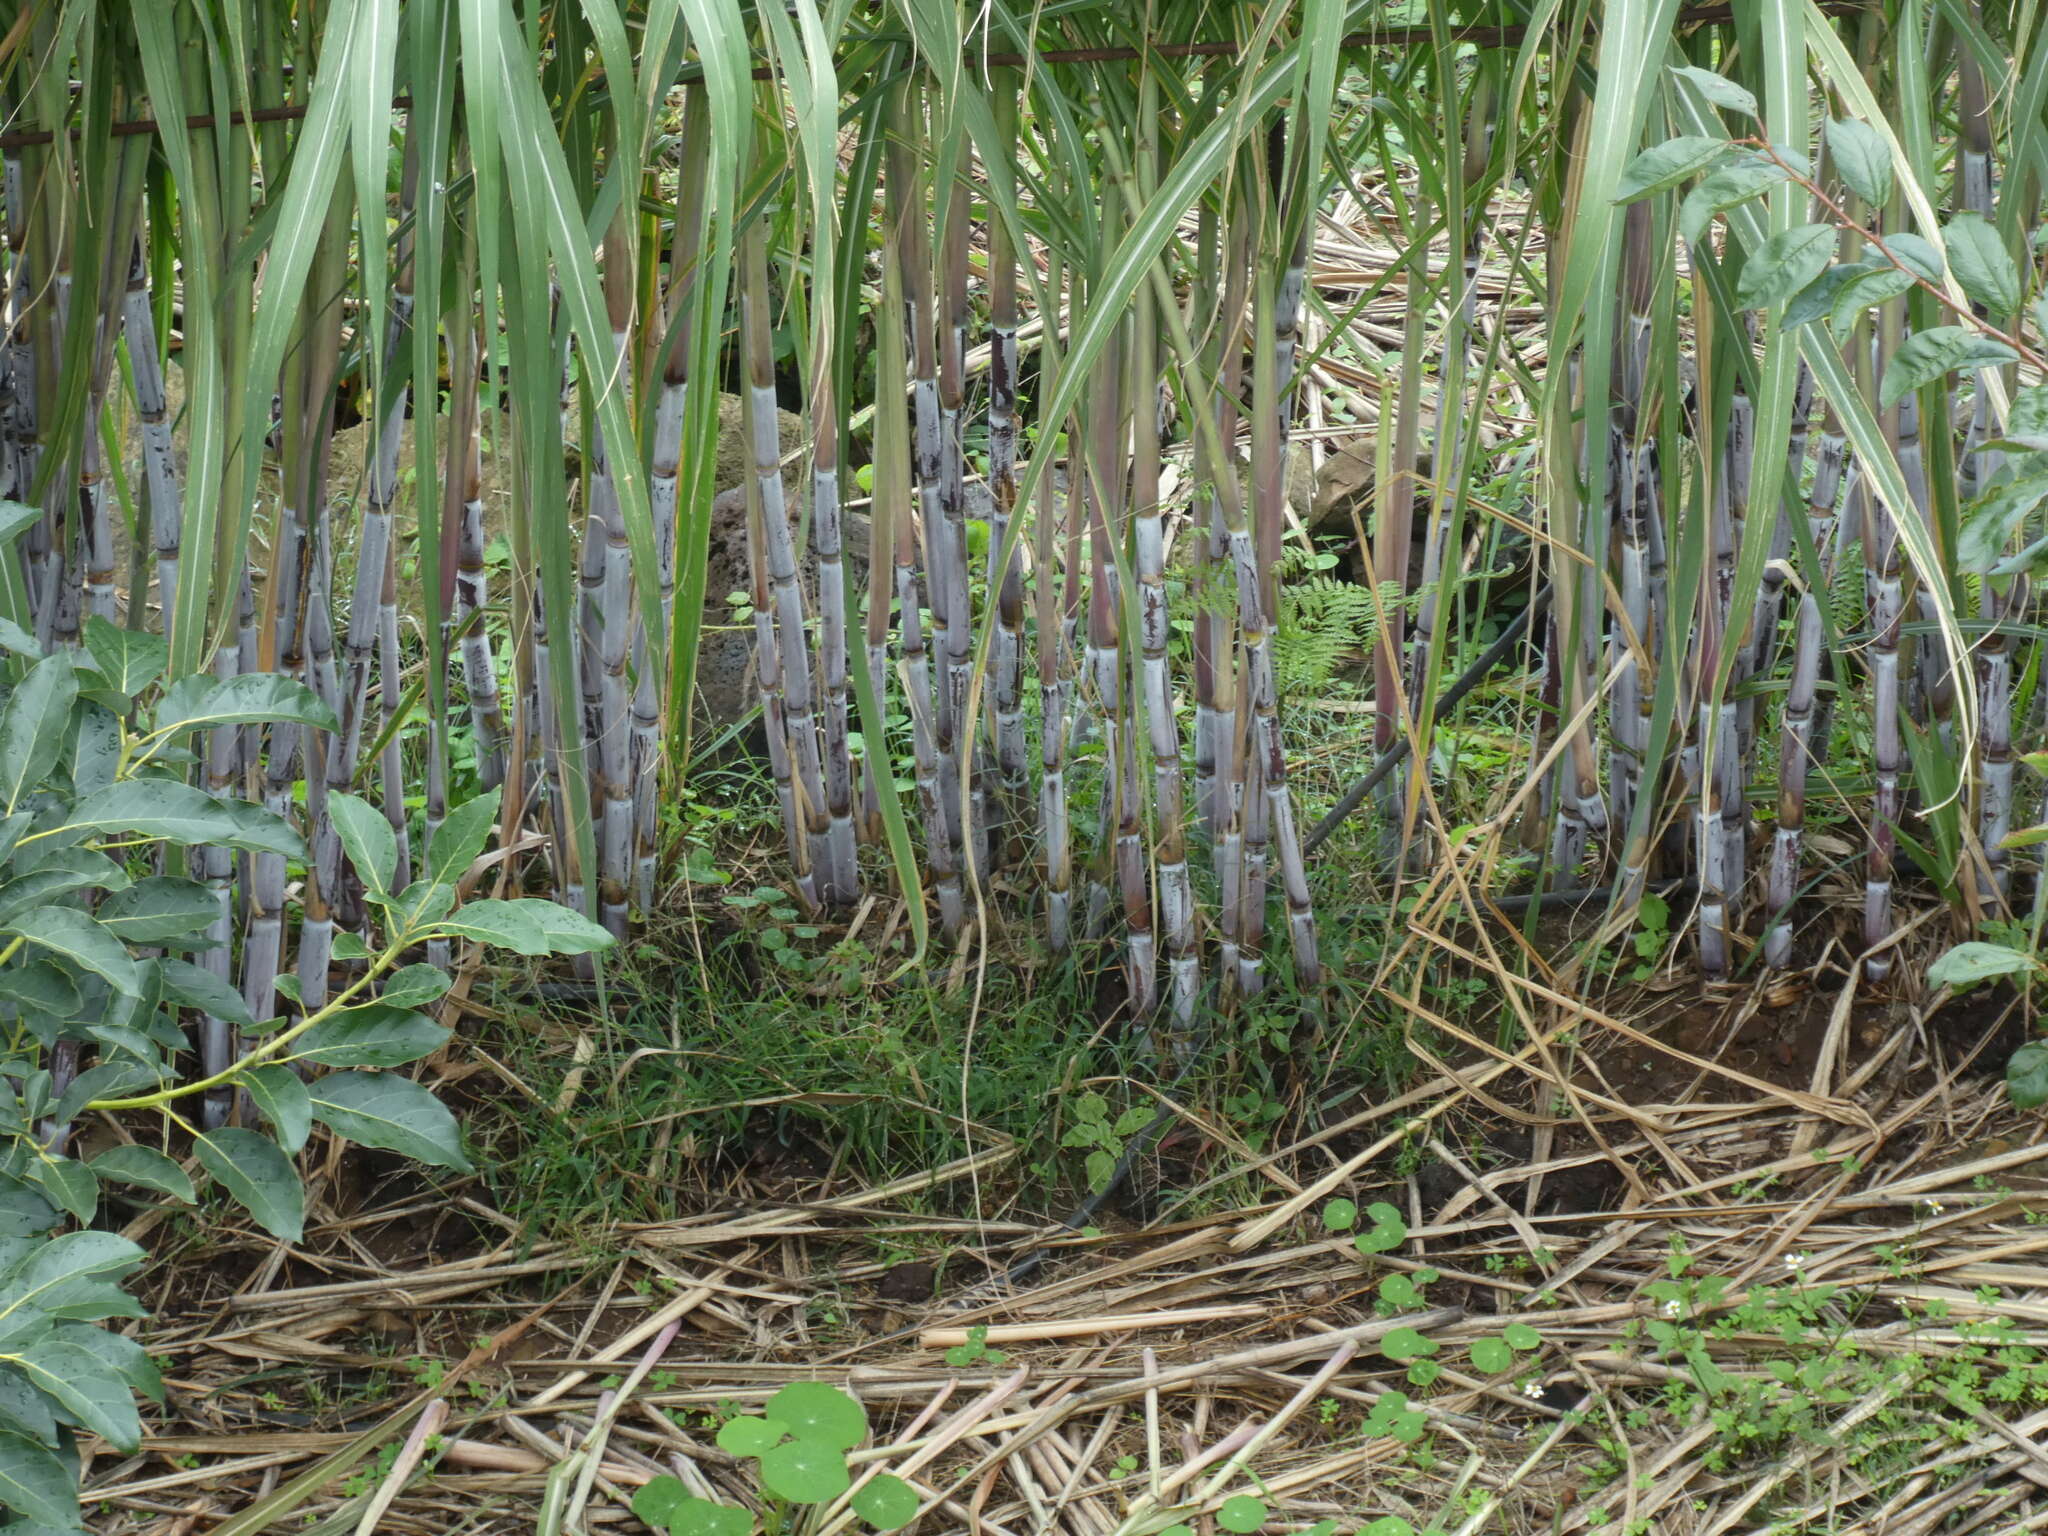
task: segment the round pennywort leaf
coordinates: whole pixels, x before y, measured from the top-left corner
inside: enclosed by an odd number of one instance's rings
[[[870,1525],[879,1530],[888,1531],[899,1529],[916,1517],[921,1501],[915,1489],[903,1479],[883,1472],[870,1479],[854,1492],[850,1502],[855,1511]]]
[[[797,1504],[817,1504],[836,1498],[850,1486],[850,1478],[842,1452],[818,1442],[796,1439],[771,1448],[760,1457],[762,1485],[775,1496]]]
[[[767,1403],[767,1416],[786,1425],[786,1432],[795,1439],[842,1452],[859,1444],[868,1431],[867,1415],[861,1405],[841,1390],[821,1381],[793,1382],[776,1393]]]
[[[1263,1501],[1253,1496],[1240,1494],[1227,1499],[1218,1511],[1217,1522],[1225,1530],[1241,1534],[1257,1531],[1266,1521],[1269,1510]]]
[[[716,1442],[721,1449],[738,1456],[761,1456],[787,1436],[787,1426],[778,1420],[743,1414],[726,1421],[717,1432]]]

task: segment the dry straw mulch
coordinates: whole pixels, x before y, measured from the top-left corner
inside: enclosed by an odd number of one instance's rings
[[[1784,1396],[1770,1368],[1787,1350],[1730,1311],[1763,1287],[1839,1287],[1825,1322],[1835,1351],[1866,1360],[1987,1358],[1973,1326],[2003,1317],[2002,1349],[2048,1353],[2047,1144],[1985,1071],[1995,1010],[1872,1004],[1849,988],[1833,999],[1752,992],[1712,1008],[1698,1047],[1645,999],[1635,1015],[1552,1002],[1520,1051],[1473,1040],[1462,1065],[1276,1151],[1232,1159],[1233,1188],[1262,1191],[1247,1207],[1140,1229],[1074,1235],[1016,1221],[932,1218],[999,1187],[1017,1159],[1006,1145],[884,1188],[845,1192],[820,1185],[667,1223],[528,1244],[482,1201],[426,1194],[312,1225],[302,1249],[217,1231],[179,1253],[161,1217],[138,1221],[164,1252],[144,1338],[166,1367],[171,1399],[140,1455],[87,1457],[97,1529],[119,1536],[247,1536],[258,1531],[461,1533],[642,1529],[626,1509],[636,1487],[664,1470],[729,1503],[755,1499],[749,1467],[715,1448],[715,1423],[798,1378],[841,1382],[867,1405],[875,1438],[852,1459],[909,1476],[927,1496],[920,1531],[1146,1533],[1184,1517],[1206,1532],[1223,1497],[1257,1491],[1274,1510],[1268,1531],[1396,1517],[1449,1532],[1637,1530],[1688,1536],[1780,1529],[1896,1536],[2048,1527],[2048,1390],[2008,1404],[1904,1384],[1814,1403],[1820,1433],[1739,1445],[1729,1422],[1664,1406],[1693,1372],[1643,1339],[1676,1248],[1725,1285],[1699,1343],[1730,1383]],[[1338,1196],[1399,1205],[1410,1230],[1396,1250],[1367,1260],[1320,1218]],[[1741,1030],[1775,1010],[1811,1029],[1793,1066],[1762,1075],[1716,1060]],[[1467,1347],[1518,1320],[1539,1329],[1543,1343],[1498,1377],[1475,1371]],[[1398,1326],[1435,1340],[1441,1375],[1424,1391],[1378,1346]],[[1366,1419],[1386,1392],[1405,1391],[1428,1421],[1422,1456]],[[1433,1268],[1421,1311],[1392,1313],[1380,1283]],[[944,1352],[982,1326],[1003,1360],[949,1366]],[[945,1251],[934,1299],[929,1270],[876,1255]],[[1012,1289],[1005,1268],[1048,1239],[1046,1261]],[[1910,1428],[1939,1410],[1946,1432],[1923,1444]],[[1486,1167],[1485,1126],[1517,1156]],[[1635,1102],[1609,1078],[1636,1074]]]

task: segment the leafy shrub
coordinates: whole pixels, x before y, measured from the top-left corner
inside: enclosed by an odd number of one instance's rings
[[[292,1160],[317,1123],[348,1139],[454,1169],[468,1167],[454,1117],[427,1089],[392,1071],[437,1050],[450,1032],[416,1009],[447,990],[445,974],[401,957],[431,938],[466,938],[531,955],[590,952],[612,942],[603,928],[546,900],[457,902],[456,880],[480,852],[497,817],[497,793],[463,804],[434,832],[421,880],[393,892],[397,842],[382,813],[350,795],[329,797],[344,847],[382,924],[382,951],[337,943],[337,952],[365,963],[331,1001],[296,1020],[256,1018],[235,989],[188,957],[211,946],[226,895],[198,880],[147,869],[146,851],[208,845],[303,858],[304,844],[288,823],[247,802],[218,799],[183,782],[183,738],[196,728],[283,720],[333,730],[333,716],[307,688],[275,675],[187,678],[159,691],[164,642],[92,619],[82,649],[36,660],[0,705],[0,1016],[9,1031],[0,1066],[0,1502],[37,1527],[69,1534],[80,1526],[74,1434],[89,1431],[125,1453],[141,1441],[135,1393],[161,1397],[158,1374],[138,1344],[95,1325],[143,1312],[120,1285],[146,1255],[117,1234],[91,1229],[102,1183],[124,1184],[190,1203],[202,1190],[168,1147],[182,1133],[202,1174],[278,1238],[302,1236],[305,1192]],[[178,1021],[187,1008],[237,1025],[247,1044],[240,1058],[214,1076],[180,1084],[174,1059],[191,1046]],[[64,1154],[66,1127],[92,1112],[157,1117],[157,1135],[82,1159]],[[201,1130],[181,1108],[207,1092],[247,1093],[265,1125]],[[60,1047],[97,1059],[65,1084],[50,1065]],[[31,643],[17,632],[0,639],[18,651]],[[51,1236],[68,1219],[83,1229]]]

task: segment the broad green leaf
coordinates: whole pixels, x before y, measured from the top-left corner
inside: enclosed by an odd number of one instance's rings
[[[388,1007],[410,1007],[435,1001],[446,993],[450,984],[448,976],[436,967],[424,964],[415,964],[401,968],[386,981],[380,992],[378,1001]]]
[[[250,1130],[228,1127],[198,1136],[193,1148],[202,1166],[269,1233],[288,1242],[299,1242],[304,1229],[304,1190],[294,1167],[274,1142]]]
[[[0,1175],[0,1250],[9,1243],[45,1232],[57,1223],[58,1213],[40,1192],[18,1179]],[[0,1272],[11,1262],[0,1258]]]
[[[1347,1198],[1338,1198],[1330,1201],[1324,1206],[1321,1215],[1322,1224],[1326,1230],[1334,1232],[1349,1231],[1356,1223],[1358,1212],[1355,1202]]]
[[[93,1355],[133,1390],[161,1403],[164,1395],[160,1373],[142,1346],[133,1339],[105,1329],[72,1322],[56,1324],[55,1335]]]
[[[678,1503],[669,1521],[668,1528],[672,1536],[747,1536],[755,1530],[756,1522],[752,1512],[744,1508],[687,1495]]]
[[[1511,1348],[1520,1351],[1527,1351],[1537,1349],[1542,1344],[1542,1336],[1538,1330],[1526,1323],[1514,1322],[1505,1326],[1501,1336]]]
[[[140,693],[161,675],[168,661],[168,643],[160,636],[149,632],[117,626],[96,614],[87,619],[84,632],[85,646],[109,688],[131,698]]]
[[[1847,339],[1863,311],[1897,297],[1915,286],[1915,275],[1890,265],[1871,267],[1851,277],[1836,290],[1829,311],[1830,328],[1839,340]]]
[[[2015,313],[2021,304],[2020,272],[1994,226],[1978,212],[1960,212],[1942,231],[1950,268],[1967,295],[1996,319]]]
[[[454,886],[482,851],[498,819],[502,792],[494,788],[469,800],[451,810],[429,839],[425,869],[421,872],[424,880]]]
[[[864,1408],[844,1391],[820,1380],[789,1383],[770,1398],[766,1406],[766,1416],[784,1423],[790,1436],[824,1445],[836,1451],[846,1451],[858,1445],[868,1432],[868,1420]]]
[[[252,1069],[242,1075],[241,1081],[258,1109],[273,1127],[279,1144],[286,1154],[296,1154],[305,1144],[311,1130],[312,1114],[310,1097],[305,1083],[288,1066],[272,1065]]]
[[[60,1430],[53,1404],[30,1384],[26,1377],[11,1367],[0,1365],[0,1429],[19,1433],[41,1444],[55,1444]],[[41,1333],[46,1333],[54,1326],[50,1319],[37,1315]]]
[[[294,1058],[332,1067],[394,1067],[415,1061],[435,1051],[449,1039],[450,1031],[423,1014],[379,1003],[341,1010],[313,1026],[290,1045]]]
[[[1896,260],[1917,276],[1938,286],[1942,283],[1946,268],[1941,253],[1926,239],[1910,232],[1900,232],[1884,236],[1885,247]]]
[[[915,1518],[922,1502],[915,1488],[901,1478],[889,1473],[875,1475],[854,1491],[850,1503],[855,1512],[873,1528],[885,1531],[900,1529]]]
[[[1979,941],[1969,941],[1952,947],[1928,968],[1927,979],[1938,986],[1960,988],[1999,976],[2032,973],[2040,968],[2040,963],[2032,954],[2003,945]]]
[[[32,1520],[58,1528],[75,1529],[80,1523],[76,1473],[48,1449],[11,1430],[0,1430],[0,1503]]]
[[[1389,1359],[1401,1363],[1437,1353],[1440,1345],[1413,1328],[1403,1326],[1392,1330],[1380,1341],[1380,1352]]]
[[[45,656],[45,650],[32,634],[15,621],[4,617],[0,617],[0,648],[26,658],[39,660]]]
[[[406,1079],[392,1074],[348,1071],[333,1074],[315,1082],[310,1088],[314,1117],[341,1135],[360,1144],[398,1152],[417,1160],[467,1173],[470,1169],[453,1115],[430,1091]]]
[[[338,731],[339,723],[332,711],[306,686],[276,672],[255,672],[218,681],[201,672],[180,679],[166,691],[157,709],[154,725],[156,734],[168,734],[196,728],[232,724],[289,721],[327,731]]]
[[[74,709],[68,755],[68,766],[73,791],[79,794],[89,793],[105,787],[114,781],[119,768],[122,745],[122,727],[119,719],[101,700],[93,699]]]
[[[1510,1369],[1514,1362],[1514,1352],[1502,1338],[1485,1337],[1474,1341],[1469,1352],[1472,1365],[1478,1371],[1489,1374],[1495,1374]]]
[[[1706,169],[1731,152],[1728,140],[1702,135],[1678,136],[1646,150],[1633,161],[1622,177],[1615,202],[1627,204],[1671,187],[1690,176]]]
[[[199,1009],[213,1017],[220,1018],[246,1029],[254,1026],[257,1021],[239,991],[211,972],[189,962],[171,956],[158,962],[164,991],[167,998]]]
[[[2048,386],[2035,385],[2018,390],[2013,397],[2002,436],[2006,440],[2036,450],[2048,450]]]
[[[37,1010],[58,1017],[75,1015],[82,1006],[82,999],[71,977],[51,961],[38,958],[0,969],[0,997],[25,1009]]]
[[[1760,114],[1756,97],[1739,85],[1714,72],[1693,66],[1673,67],[1671,72],[1688,81],[1703,98],[1714,106],[1742,113],[1753,118]]]
[[[1885,369],[1880,388],[1880,408],[1889,409],[1905,395],[1952,372],[1994,367],[2018,360],[2012,349],[1962,326],[1943,326],[1917,332],[1901,344]]]
[[[135,1185],[153,1190],[186,1204],[194,1203],[196,1195],[191,1179],[177,1161],[156,1150],[136,1144],[125,1144],[108,1150],[91,1159],[88,1165],[101,1180]]]
[[[117,1451],[133,1452],[140,1444],[141,1426],[130,1388],[98,1356],[63,1338],[51,1337],[15,1355],[11,1362],[32,1384],[59,1403],[81,1426],[107,1440]]]
[[[1775,234],[1745,261],[1736,291],[1737,303],[1746,308],[1768,308],[1784,303],[1821,276],[1833,260],[1838,240],[1837,232],[1832,225],[1813,223]]]
[[[38,662],[8,696],[0,711],[0,808],[11,815],[27,795],[39,787],[55,765],[65,742],[62,724],[69,715],[77,693],[76,675],[69,654],[61,651]]]
[[[47,1241],[18,1261],[0,1283],[0,1320],[10,1315],[19,1307],[32,1307],[59,1316],[76,1295],[92,1283],[118,1280],[140,1265],[146,1255],[136,1244],[113,1233],[80,1230]]]
[[[158,1072],[142,1062],[126,1058],[100,1063],[78,1075],[60,1097],[52,1113],[52,1118],[60,1125],[69,1123],[87,1104],[99,1099],[119,1098],[155,1087],[159,1080]]]
[[[1832,265],[1788,303],[1780,321],[1781,328],[1788,330],[1807,324],[1828,315],[1836,295],[1847,282],[1862,274],[1878,269],[1873,263],[1860,262]]]
[[[1226,1499],[1217,1511],[1217,1524],[1225,1530],[1244,1536],[1261,1528],[1268,1518],[1268,1506],[1260,1499],[1252,1495],[1240,1494]]]
[[[129,883],[128,874],[104,855],[85,848],[58,849],[29,872],[0,887],[0,925],[6,925],[23,912],[55,901],[77,890],[102,889],[123,894]]]
[[[2009,1098],[2016,1107],[2023,1109],[2035,1109],[2048,1102],[2048,1042],[2032,1041],[2020,1046],[2007,1061],[2006,1080]]]
[[[1699,244],[1715,215],[1746,203],[1768,189],[1786,181],[1786,173],[1773,163],[1750,160],[1719,166],[1687,193],[1681,203],[1679,221],[1681,235],[1689,245]]]
[[[727,1420],[719,1429],[715,1440],[720,1448],[735,1456],[760,1456],[788,1436],[788,1426],[779,1420],[752,1415],[739,1415]]]
[[[767,1451],[759,1460],[763,1487],[774,1496],[798,1504],[820,1504],[836,1498],[850,1487],[850,1476],[842,1453],[823,1444],[808,1440],[793,1440]]]
[[[304,858],[303,839],[287,824],[258,806],[239,800],[219,800],[192,786],[168,780],[151,779],[117,782],[82,799],[63,820],[65,830],[87,832],[131,832],[183,845],[212,844],[280,853],[289,858]]]
[[[1995,487],[1966,510],[1957,543],[1957,562],[1964,571],[1989,572],[1999,565],[2011,540],[2048,497],[2048,474],[2037,469]]]
[[[682,1481],[671,1475],[663,1474],[653,1478],[634,1495],[631,1506],[633,1514],[656,1531],[667,1530],[675,1510],[688,1495]]]
[[[27,1175],[38,1183],[53,1201],[81,1223],[90,1222],[96,1214],[99,1196],[98,1182],[86,1165],[70,1158],[55,1156],[47,1156],[29,1165]]]
[[[220,915],[220,900],[207,885],[183,877],[153,876],[144,878],[100,904],[95,915],[102,926],[128,944],[163,945],[201,934]]]
[[[1869,207],[1882,211],[1890,202],[1893,172],[1890,150],[1883,136],[1858,118],[1831,119],[1824,130],[1835,168],[1851,191]]]
[[[608,931],[571,910],[548,901],[524,898],[512,900],[485,899],[465,903],[454,915],[436,924],[441,931],[528,955],[590,952],[607,948],[614,941]]]
[[[379,895],[387,894],[396,869],[398,850],[395,832],[383,813],[355,795],[335,790],[328,797],[329,811],[342,844],[358,874],[370,891]]]
[[[133,960],[124,945],[87,915],[69,908],[50,907],[17,915],[8,926],[22,938],[105,980],[112,989],[129,996],[139,995],[140,983]]]

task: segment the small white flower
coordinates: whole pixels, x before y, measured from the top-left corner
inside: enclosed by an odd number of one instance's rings
[[[1543,1383],[1540,1379],[1532,1377],[1521,1384],[1522,1394],[1531,1399],[1539,1399],[1543,1396],[1545,1388]]]
[[[1942,1215],[1945,1207],[1939,1199],[1930,1198],[1925,1203],[1926,1214],[1933,1218]]]
[[[1783,1260],[1786,1269],[1796,1274],[1802,1270],[1806,1262],[1806,1258],[1803,1254],[1795,1253],[1788,1253]]]
[[[1662,1310],[1666,1318],[1676,1319],[1682,1314],[1682,1303],[1674,1297],[1664,1303]]]

